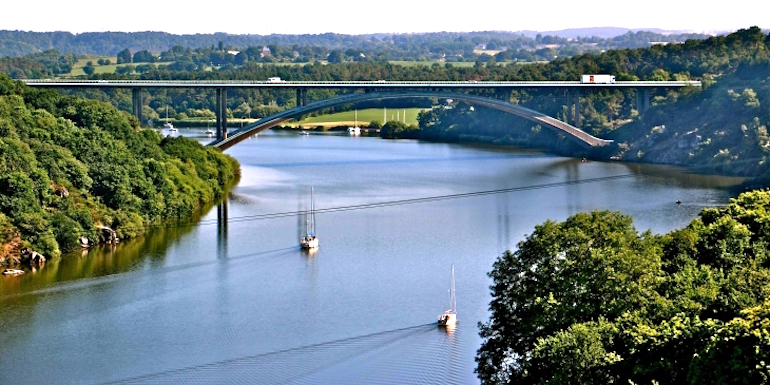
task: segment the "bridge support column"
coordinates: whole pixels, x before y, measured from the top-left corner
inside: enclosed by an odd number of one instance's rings
[[[307,89],[305,88],[297,88],[296,91],[296,106],[299,107],[306,106],[307,104]]]
[[[636,95],[637,97],[637,110],[640,114],[644,112],[649,109],[650,105],[650,93],[649,89],[637,89]]]
[[[227,88],[216,88],[216,99],[217,105],[216,110],[216,125],[217,139],[226,139],[227,137]]]
[[[574,107],[574,111],[573,126],[577,128],[581,127],[580,104],[580,90],[575,90],[573,95]]]
[[[134,116],[138,119],[141,126],[143,122],[142,113],[143,102],[142,99],[142,89],[139,87],[133,87],[132,90],[133,108],[133,112]]]

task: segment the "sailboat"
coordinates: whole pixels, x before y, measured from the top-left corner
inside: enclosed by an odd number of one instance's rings
[[[300,239],[301,247],[304,249],[313,250],[319,247],[319,242],[318,238],[315,233],[315,213],[313,188],[311,186],[311,200],[310,209],[305,212],[306,231],[304,236]]]
[[[208,126],[208,122],[207,124],[206,134],[210,136],[211,136],[215,133],[213,129],[212,129]]]
[[[357,125],[357,110],[355,110],[354,115],[354,126],[352,127],[348,127],[348,133],[351,134],[356,135],[360,134],[360,129]]]
[[[452,265],[451,268],[450,301],[449,309],[444,311],[445,312],[438,316],[438,322],[439,326],[453,325],[457,323],[456,306],[455,286],[454,271],[454,265]]]
[[[168,105],[166,108],[166,123],[164,123],[163,127],[164,129],[168,129],[169,131],[174,132],[178,131],[173,125],[172,123],[168,122]]]

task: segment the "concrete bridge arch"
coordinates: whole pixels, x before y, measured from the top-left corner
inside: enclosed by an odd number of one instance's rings
[[[563,135],[584,147],[598,147],[607,145],[613,141],[597,138],[569,124],[534,110],[523,107],[509,102],[482,96],[451,92],[429,91],[417,90],[413,91],[373,92],[350,94],[306,104],[268,116],[241,128],[227,135],[218,134],[218,138],[207,145],[225,150],[257,133],[276,126],[287,121],[315,111],[343,104],[375,100],[413,98],[446,98],[460,100],[506,112],[532,121]]]

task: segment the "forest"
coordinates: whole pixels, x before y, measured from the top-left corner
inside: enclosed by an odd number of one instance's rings
[[[234,181],[239,171],[239,165],[233,158],[186,138],[161,137],[154,131],[139,128],[136,118],[105,103],[72,96],[64,96],[50,90],[37,91],[0,74],[0,229],[2,233],[0,263],[18,263],[21,250],[28,249],[50,258],[81,247],[84,242],[89,245],[99,244],[104,226],[110,228],[118,239],[130,238],[142,234],[153,224],[170,220],[187,218],[204,204],[209,203],[222,196],[227,185]]]

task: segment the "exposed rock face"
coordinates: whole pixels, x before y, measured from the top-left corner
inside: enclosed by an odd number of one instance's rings
[[[118,243],[119,240],[116,235],[115,231],[108,227],[104,226],[99,226],[101,227],[98,227],[101,231],[100,237],[102,242],[105,243],[110,244],[114,244]]]
[[[16,265],[20,263],[20,250],[21,240],[18,232],[8,231],[0,237],[0,266],[11,265]]]
[[[86,248],[90,247],[91,246],[88,238],[84,236],[83,236],[79,238],[79,240],[81,247]]]
[[[41,266],[45,264],[46,260],[44,256],[40,254],[35,251],[24,249],[21,253],[21,262],[35,266]]]
[[[61,198],[68,197],[69,195],[68,189],[65,187],[57,184],[53,182],[50,182],[51,186],[54,190],[55,195],[60,197]]]

